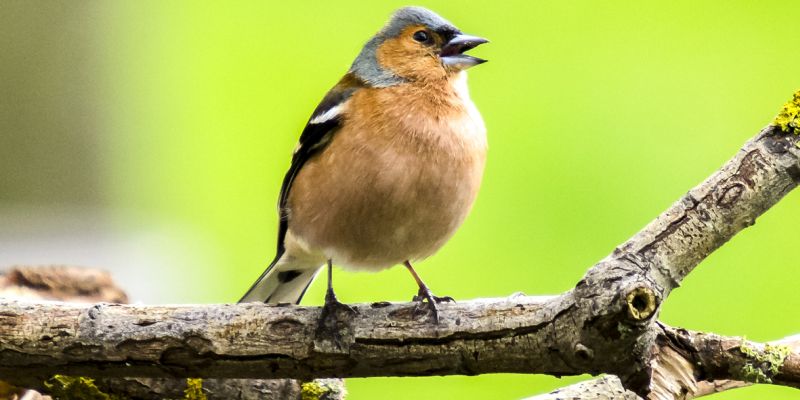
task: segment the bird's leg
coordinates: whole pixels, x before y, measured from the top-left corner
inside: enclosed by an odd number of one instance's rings
[[[453,298],[449,296],[439,297],[434,295],[431,291],[418,275],[409,261],[405,261],[404,264],[414,278],[419,288],[417,295],[413,297],[412,301],[422,303],[426,301],[431,312],[432,312],[435,323],[439,323],[438,309],[437,304],[444,302],[454,302]]]
[[[338,300],[334,292],[332,282],[332,260],[329,259],[327,263],[327,287],[325,299],[325,306],[326,308],[334,304],[342,304]]]
[[[325,299],[325,303],[323,309],[322,315],[331,314],[333,311],[343,309],[347,312],[352,313],[357,313],[357,311],[351,307],[338,301],[333,289],[332,280],[332,272],[333,268],[332,264],[332,260],[328,260],[327,267],[327,278],[328,276],[327,289]]]
[[[353,315],[358,313],[355,309],[338,301],[333,289],[332,282],[332,260],[328,260],[327,268],[328,280],[324,306],[321,313],[317,329],[317,334],[332,338],[337,347],[341,349],[346,347],[340,332],[340,321],[341,314],[345,314],[343,319],[346,321]]]

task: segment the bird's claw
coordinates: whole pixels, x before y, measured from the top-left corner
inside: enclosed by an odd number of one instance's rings
[[[331,289],[326,294],[322,314],[326,314],[326,309],[329,313],[335,311],[342,311],[346,312],[350,314],[360,314],[357,310],[350,306],[339,301],[335,294]]]
[[[412,301],[423,303],[421,302],[432,302],[437,304],[450,302],[455,303],[456,301],[450,296],[445,296],[441,297],[433,295],[429,296],[431,297],[416,295],[412,298]]]
[[[318,322],[317,333],[317,337],[328,338],[339,349],[345,349],[349,347],[342,333],[347,330],[347,321],[351,320],[355,315],[359,314],[358,310],[346,304],[339,302],[335,295],[329,292],[326,296],[324,305]]]
[[[440,321],[439,316],[439,311],[437,305],[438,304],[446,302],[456,302],[451,296],[441,296],[443,297],[435,296],[428,288],[420,288],[418,294],[413,297],[411,301],[417,302],[416,310],[419,310],[425,303],[432,314],[432,318],[437,325]]]
[[[441,296],[443,297],[436,296],[427,288],[420,288],[417,294],[411,300],[417,302],[422,302],[426,301],[430,303],[435,303],[437,304],[445,302],[451,302],[455,303],[454,297],[448,296]]]

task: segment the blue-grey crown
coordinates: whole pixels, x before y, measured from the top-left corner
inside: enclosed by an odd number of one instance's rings
[[[447,30],[456,30],[456,28],[448,21],[432,11],[422,7],[410,6],[399,9],[395,12],[383,30],[385,37],[394,37],[401,33],[402,29],[410,25],[423,25],[434,31]]]
[[[387,24],[372,38],[367,42],[351,66],[350,71],[363,81],[374,87],[385,87],[405,83],[404,79],[381,67],[377,59],[376,52],[379,45],[385,40],[399,35],[405,27],[412,25],[423,25],[434,31],[459,31],[451,23],[434,12],[422,7],[408,6],[395,11]]]

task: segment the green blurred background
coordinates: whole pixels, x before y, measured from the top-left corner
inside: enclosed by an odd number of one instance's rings
[[[272,258],[276,233],[276,197],[296,139],[314,106],[345,71],[361,46],[403,2],[316,1],[294,2],[34,1],[2,0],[0,12],[0,264],[57,262],[109,268],[138,302],[235,302]],[[471,94],[486,120],[491,145],[484,186],[470,218],[452,241],[435,256],[418,267],[433,291],[462,299],[506,296],[512,293],[549,294],[567,290],[595,263],[725,162],[772,118],[800,84],[797,19],[800,3],[789,1],[603,1],[510,1],[478,2],[434,0],[423,3],[467,31],[493,40],[473,53],[492,61],[470,71]],[[800,193],[794,193],[705,261],[663,305],[662,319],[671,324],[763,341],[800,332],[797,246]],[[493,375],[476,377],[349,379],[350,399],[518,399],[583,379],[517,375]],[[345,302],[410,299],[416,285],[404,269],[398,268],[377,274],[336,273],[337,294]],[[760,386],[718,395],[714,399],[800,398],[796,390]],[[321,304],[324,285],[316,284],[303,303]]]

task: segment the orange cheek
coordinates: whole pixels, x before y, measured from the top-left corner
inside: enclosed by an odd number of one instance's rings
[[[381,66],[391,71],[401,77],[412,80],[419,80],[440,79],[446,76],[446,71],[441,64],[436,56],[430,53],[428,49],[420,47],[420,45],[402,36],[387,40],[377,49],[377,59]]]

